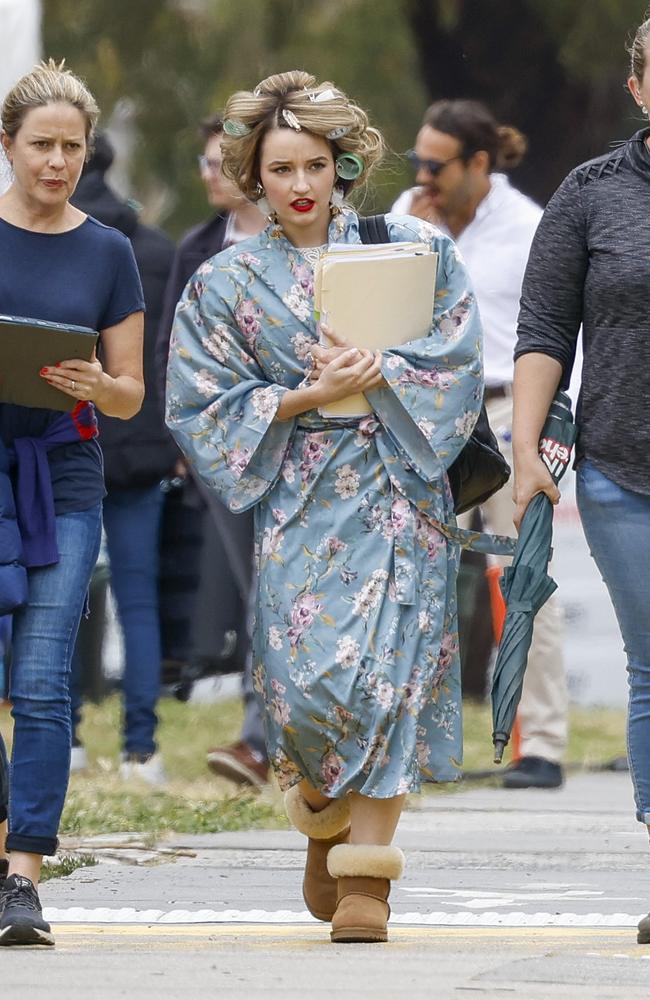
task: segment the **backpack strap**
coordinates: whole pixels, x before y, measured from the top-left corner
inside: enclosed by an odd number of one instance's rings
[[[359,217],[359,232],[362,244],[380,244],[390,242],[390,239],[384,213],[366,217]]]

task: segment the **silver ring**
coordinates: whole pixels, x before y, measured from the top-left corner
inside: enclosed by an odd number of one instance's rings
[[[73,380],[71,380],[71,388],[74,393],[76,390],[76,382]]]

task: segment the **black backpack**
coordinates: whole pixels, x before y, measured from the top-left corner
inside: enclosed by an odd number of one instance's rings
[[[483,503],[506,484],[511,474],[510,468],[500,450],[495,436],[490,427],[485,406],[483,403],[471,436],[462,451],[447,471],[454,500],[455,513],[461,514]],[[362,244],[390,242],[384,214],[359,218],[359,230]]]

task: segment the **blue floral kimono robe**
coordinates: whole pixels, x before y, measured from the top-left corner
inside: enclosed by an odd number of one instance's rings
[[[309,366],[309,352],[317,337],[313,314],[313,271],[302,254],[274,226],[204,262],[192,278],[177,309],[168,370],[167,423],[182,449],[203,479],[234,512],[256,505],[256,555],[259,578],[254,641],[254,685],[264,704],[269,757],[283,789],[304,778],[328,797],[341,797],[351,790],[381,799],[419,790],[421,780],[444,781],[457,778],[462,754],[460,673],[455,592],[460,547],[444,526],[454,525],[453,504],[445,473],[470,436],[482,398],[482,335],[476,304],[465,269],[452,242],[432,226],[415,218],[387,215],[391,241],[426,241],[440,254],[434,320],[429,336],[383,352],[382,372],[388,386],[367,394],[374,413],[361,419],[324,419],[314,410],[284,422],[274,418],[284,392],[301,385]],[[359,242],[357,215],[347,208],[331,221],[329,242]]]

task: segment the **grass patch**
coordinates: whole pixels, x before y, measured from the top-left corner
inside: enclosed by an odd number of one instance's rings
[[[51,879],[69,876],[73,872],[79,868],[95,866],[98,863],[96,858],[91,855],[64,855],[55,862],[51,863],[46,862],[41,869],[40,882],[44,882]]]
[[[626,710],[622,709],[574,707],[569,712],[569,742],[565,760],[569,767],[582,768],[592,768],[625,754],[625,738]],[[464,769],[470,771],[490,769],[497,766],[493,765],[492,722],[490,706],[474,702],[466,702],[463,709],[464,719]],[[510,759],[511,747],[507,747],[504,764]]]
[[[160,702],[158,738],[170,784],[162,792],[121,782],[118,775],[121,725],[121,701],[116,695],[99,704],[85,707],[81,734],[91,764],[87,774],[72,776],[61,827],[61,834],[82,837],[96,834],[134,832],[152,842],[164,832],[199,833],[258,828],[288,828],[279,791],[273,783],[262,792],[239,791],[235,785],[210,774],[204,761],[208,747],[229,742],[238,737],[242,716],[241,704],[237,701],[213,705],[185,704],[166,698]],[[595,767],[625,753],[625,709],[573,708],[570,714],[570,738],[567,759],[568,766]],[[491,716],[488,704],[467,703],[464,708],[465,771],[496,769],[492,763]],[[0,731],[8,739],[12,723],[7,710],[0,710]],[[458,785],[426,786],[434,791],[456,789]]]

